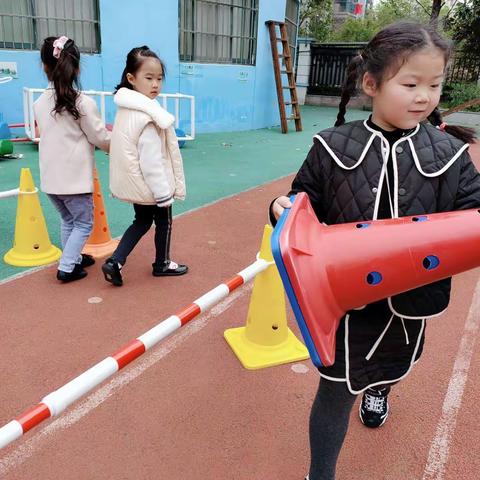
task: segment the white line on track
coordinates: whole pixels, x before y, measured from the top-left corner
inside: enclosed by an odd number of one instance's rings
[[[127,385],[166,356],[190,337],[201,330],[214,318],[222,314],[237,300],[251,290],[253,284],[249,283],[231,293],[229,296],[205,314],[183,327],[170,338],[163,342],[151,351],[145,353],[143,357],[118,374],[106,384],[88,396],[83,401],[70,411],[62,415],[40,430],[32,437],[22,443],[12,452],[0,459],[0,477],[5,476],[8,472],[17,467],[33,455],[48,441],[51,436],[60,430],[67,429],[76,423],[83,417],[100,405],[120,389]]]
[[[443,480],[452,440],[455,430],[457,418],[460,408],[468,375],[475,344],[480,325],[480,280],[476,286],[473,298],[465,325],[464,331],[456,357],[447,391],[444,400],[441,417],[437,426],[436,433],[431,444],[427,462],[422,480]]]

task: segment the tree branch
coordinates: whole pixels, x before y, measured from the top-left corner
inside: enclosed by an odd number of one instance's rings
[[[444,117],[456,112],[460,111],[472,106],[479,105],[480,105],[480,98],[476,98],[476,99],[471,100],[451,108],[443,112],[442,113],[442,117]]]
[[[419,0],[415,0],[416,3],[424,10],[426,14],[430,15],[431,11],[430,13]]]
[[[445,19],[448,18],[448,17],[454,8],[458,0],[455,0],[445,16]]]

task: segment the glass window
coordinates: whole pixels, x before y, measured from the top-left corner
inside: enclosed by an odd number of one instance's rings
[[[180,36],[179,40],[180,60],[186,62],[221,63],[255,65],[258,15],[258,0],[180,0],[179,4],[180,14]]]
[[[98,0],[77,0],[73,1],[57,0],[1,0],[0,5],[0,48],[9,49],[39,49],[44,37],[65,35],[74,39],[81,52],[93,53],[99,52],[100,46]]]
[[[299,4],[299,0],[287,0],[286,5],[285,22],[287,29],[290,50],[293,61],[293,65],[294,69],[296,68],[297,58],[297,42],[298,26]]]

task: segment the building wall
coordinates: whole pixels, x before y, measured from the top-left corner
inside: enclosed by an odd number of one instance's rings
[[[81,81],[83,89],[111,91],[119,81],[125,62],[127,52],[134,47],[146,44],[158,53],[167,66],[167,77],[162,91],[166,93],[183,93],[196,96],[196,132],[205,132],[243,130],[266,127],[279,124],[279,119],[268,32],[264,22],[271,19],[283,21],[285,14],[285,0],[259,0],[259,9],[256,66],[189,63],[180,63],[178,49],[179,22],[178,13],[178,0],[143,0],[136,2],[129,0],[100,0],[101,42],[101,54],[82,54],[81,65]],[[23,121],[22,87],[43,88],[46,84],[46,78],[42,71],[38,51],[0,50],[0,62],[17,62],[18,78],[8,83],[0,85],[0,114],[7,123],[14,123]],[[107,122],[112,123],[114,116],[113,102],[107,102]]]

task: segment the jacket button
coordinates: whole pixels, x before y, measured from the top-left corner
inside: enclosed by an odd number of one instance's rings
[[[373,193],[377,193],[378,192],[378,188],[377,187],[373,187],[372,190]]]
[[[400,154],[403,153],[403,147],[399,146],[396,147],[396,152]]]
[[[406,189],[404,188],[399,188],[398,192],[400,196],[401,195],[405,195],[406,193]]]

